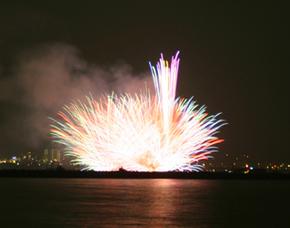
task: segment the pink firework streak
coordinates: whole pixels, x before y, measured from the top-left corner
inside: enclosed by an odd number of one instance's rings
[[[176,97],[179,62],[178,53],[171,58],[171,65],[161,56],[156,68],[150,64],[156,94],[152,95],[147,91],[133,96],[129,94],[119,95],[109,95],[96,99],[88,96],[86,102],[75,102],[65,107],[59,114],[60,120],[53,120],[51,133],[55,141],[66,146],[66,155],[74,157],[71,163],[81,165],[85,170],[106,171],[115,171],[121,168],[130,171],[198,171],[202,169],[199,161],[210,158],[211,153],[217,151],[216,144],[223,142],[216,135],[218,129],[226,123],[218,118],[219,114],[213,115],[207,115],[205,106],[199,107],[192,98],[188,99]]]

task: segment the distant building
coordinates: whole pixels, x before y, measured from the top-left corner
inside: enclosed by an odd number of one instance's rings
[[[52,158],[51,160],[55,162],[59,162],[59,164],[62,160],[61,151],[58,149],[53,148],[52,150],[51,148],[51,152]]]
[[[42,159],[44,163],[48,163],[50,161],[49,150],[48,149],[44,149],[43,154],[43,159]]]

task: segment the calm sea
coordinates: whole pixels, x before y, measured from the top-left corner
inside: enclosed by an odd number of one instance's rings
[[[0,178],[0,227],[116,227],[130,226],[163,227],[272,227],[290,227],[290,181],[257,181],[235,180],[185,180],[163,179],[59,179]]]

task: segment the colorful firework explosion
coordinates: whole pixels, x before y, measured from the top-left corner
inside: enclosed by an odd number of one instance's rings
[[[66,146],[66,154],[73,157],[72,163],[80,165],[85,169],[99,171],[113,171],[123,169],[130,171],[200,171],[202,167],[198,162],[210,157],[211,153],[217,151],[216,144],[224,141],[216,136],[219,128],[225,124],[224,120],[218,119],[219,114],[213,115],[208,115],[205,110],[205,106],[199,107],[193,99],[176,98],[176,92],[179,63],[178,53],[171,58],[171,65],[161,56],[156,68],[150,64],[155,90],[154,96],[147,91],[136,95],[129,94],[104,96],[98,99],[87,97],[86,102],[75,102],[65,107],[59,114],[60,120],[53,120],[51,133],[55,141]]]

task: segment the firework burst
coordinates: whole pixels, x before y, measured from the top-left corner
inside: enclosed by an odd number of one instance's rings
[[[66,146],[66,154],[73,157],[72,163],[80,165],[85,169],[100,171],[110,171],[122,169],[133,171],[170,171],[174,170],[185,171],[199,171],[201,167],[198,162],[210,157],[211,153],[217,151],[216,144],[224,141],[216,136],[218,129],[226,123],[218,118],[219,114],[213,115],[208,115],[204,106],[199,107],[193,99],[176,98],[176,91],[179,63],[178,52],[171,60],[170,64],[161,57],[156,67],[150,65],[156,94],[152,94],[148,91],[134,95],[126,94],[118,96],[113,94],[96,99],[87,96],[86,102],[77,101],[65,107],[58,114],[61,119],[53,121],[51,133],[55,141]]]

